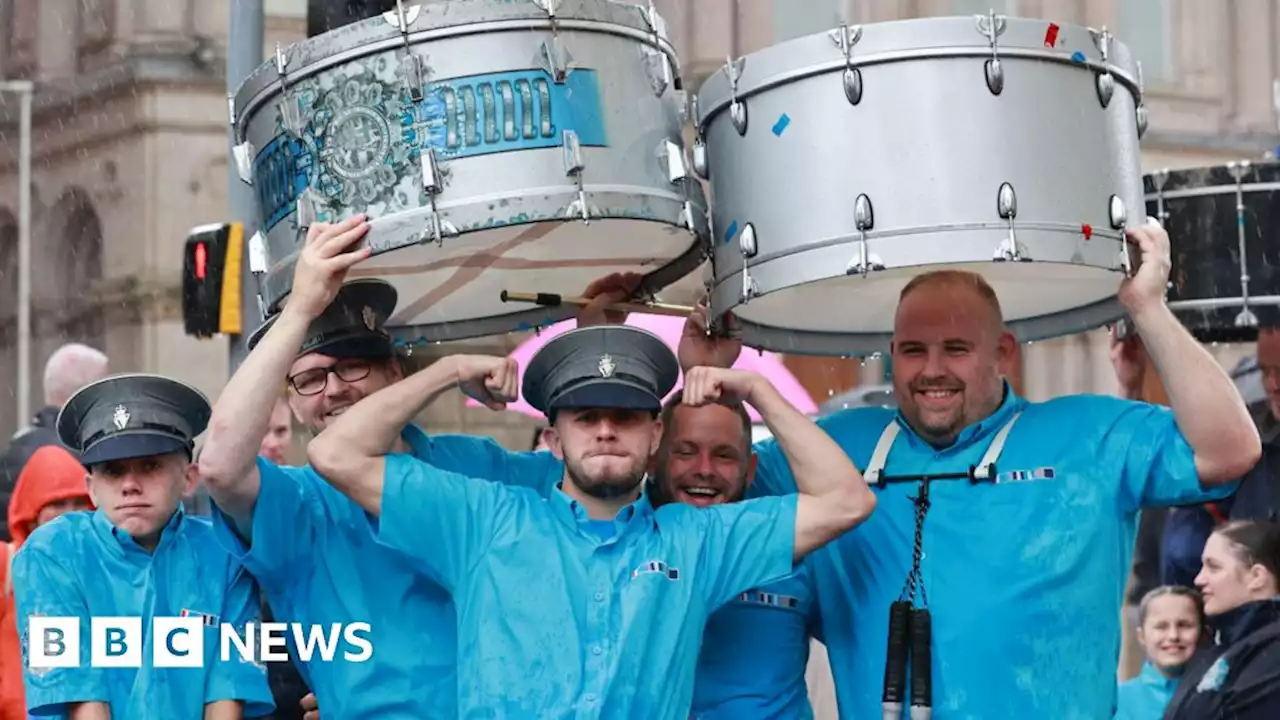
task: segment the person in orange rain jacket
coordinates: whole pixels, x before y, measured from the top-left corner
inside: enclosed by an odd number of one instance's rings
[[[15,600],[11,567],[14,554],[34,529],[68,512],[93,509],[86,482],[86,470],[74,456],[60,446],[50,445],[39,448],[31,457],[19,475],[8,511],[8,524],[12,542],[3,544],[0,559],[0,584],[4,592],[0,600],[0,720],[27,720],[24,696],[21,651],[17,628]]]

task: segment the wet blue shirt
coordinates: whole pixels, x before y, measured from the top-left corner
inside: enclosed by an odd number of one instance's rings
[[[1117,696],[1117,710],[1113,720],[1161,720],[1177,686],[1178,679],[1166,677],[1150,663],[1146,662],[1138,676],[1119,684]]]
[[[147,552],[109,521],[103,511],[70,513],[34,530],[13,560],[19,632],[26,658],[27,623],[30,616],[80,617],[80,668],[25,669],[26,702],[31,715],[65,717],[66,703],[107,702],[114,720],[144,720],[203,717],[205,703],[235,699],[246,703],[245,717],[258,717],[271,712],[274,706],[264,667],[241,659],[233,650],[228,661],[221,661],[219,623],[229,623],[243,629],[247,622],[257,622],[259,606],[251,576],[218,545],[209,521],[177,512],[167,525],[154,552]],[[206,619],[203,668],[153,668],[151,618],[176,616],[199,614]],[[143,641],[140,668],[91,668],[90,642],[92,617],[142,617]]]
[[[813,717],[805,675],[809,657],[810,637],[820,635],[810,567],[807,560],[797,566],[794,573],[769,585],[742,593],[729,604],[714,612],[707,623],[696,672],[692,718],[698,720],[801,720]]]
[[[458,648],[461,716],[471,717],[681,720],[688,717],[697,658],[707,615],[746,590],[781,578],[792,572],[796,495],[701,509],[673,503],[655,511],[644,496],[621,511],[615,519],[613,536],[594,531],[584,509],[557,488],[547,499],[530,490],[512,488],[440,470],[406,455],[387,456],[380,533],[381,540],[414,555],[420,567],[450,590],[458,608]]]
[[[416,571],[409,555],[379,543],[368,513],[329,485],[310,468],[279,467],[259,457],[261,487],[254,513],[251,547],[245,548],[231,521],[215,508],[214,515],[219,535],[258,580],[278,621],[327,626],[334,623],[368,622],[373,654],[366,662],[344,662],[340,646],[333,662],[325,661],[319,653],[300,658],[299,667],[327,717],[390,720],[456,719],[456,619],[450,596],[439,585]],[[546,491],[559,479],[561,468],[548,454],[510,454],[490,439],[468,436],[427,436],[412,425],[402,434],[416,456],[450,469],[469,471],[490,479],[523,482]]]
[[[1178,431],[1170,409],[1104,396],[1073,396],[1032,404],[1008,391],[1003,405],[990,417],[963,430],[953,446],[939,451],[917,436],[891,409],[847,409],[818,423],[847,451],[858,467],[865,468],[886,424],[897,421],[903,427],[888,457],[885,473],[895,475],[965,471],[977,464],[1001,426],[1021,410],[997,464],[999,482],[975,485],[955,480],[931,483],[931,507],[924,524],[922,569],[932,616],[933,719],[940,720],[1003,718],[1098,719],[1113,715],[1116,690],[1115,669],[1120,644],[1119,611],[1134,544],[1140,507],[1190,503],[1227,496],[1234,488],[1229,484],[1208,490],[1200,487],[1190,446]],[[898,598],[911,565],[917,483],[896,483],[877,489],[878,508],[864,524],[811,555],[823,626],[842,717],[880,717],[890,603]],[[793,493],[795,485],[780,448],[770,440],[759,446],[755,492]]]

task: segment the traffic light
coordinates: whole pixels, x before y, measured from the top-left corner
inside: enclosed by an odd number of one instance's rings
[[[207,338],[217,334],[237,335],[242,333],[241,300],[241,271],[244,254],[243,226],[240,222],[199,226],[189,231],[184,252],[182,290],[184,325],[186,334],[201,338]]]

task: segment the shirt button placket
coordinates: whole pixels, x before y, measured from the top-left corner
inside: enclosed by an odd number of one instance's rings
[[[611,602],[613,595],[610,579],[613,559],[606,556],[613,554],[602,549],[596,558],[597,566],[590,579],[595,588],[591,595],[589,636],[585,638],[585,663],[584,692],[582,699],[587,716],[596,717],[607,675],[605,651],[611,632]]]

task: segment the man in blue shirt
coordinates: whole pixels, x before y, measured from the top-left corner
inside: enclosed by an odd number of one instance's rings
[[[800,720],[813,717],[805,676],[811,636],[817,634],[818,613],[808,558],[789,576],[765,586],[742,593],[709,617],[697,665],[691,717],[695,720]],[[656,508],[674,501],[704,508],[743,500],[755,474],[756,459],[751,449],[751,419],[744,408],[715,404],[693,407],[683,403],[683,391],[677,391],[664,405],[662,413],[663,435],[656,458],[649,498]]]
[[[932,715],[935,720],[967,718],[1109,718],[1115,701],[1120,606],[1134,541],[1137,512],[1143,507],[1202,501],[1225,495],[1261,454],[1258,434],[1236,389],[1223,369],[1184,329],[1163,302],[1169,267],[1169,237],[1153,222],[1128,232],[1128,240],[1143,253],[1139,270],[1120,285],[1119,295],[1138,328],[1171,400],[1171,409],[1109,397],[1073,396],[1036,404],[1015,396],[1003,377],[1010,371],[1017,341],[1004,327],[995,293],[977,275],[949,270],[917,277],[904,288],[896,314],[892,356],[898,412],[875,408],[841,411],[819,422],[863,471],[879,498],[879,511],[865,524],[814,554],[812,561],[824,631],[842,716],[861,718],[882,715],[890,604],[909,594],[908,573],[919,559],[917,608],[927,603],[932,623]],[[779,446],[768,441],[758,448],[759,466],[753,487],[764,494],[792,492],[795,486]],[[731,365],[741,347],[736,342],[687,332],[680,356],[695,364]],[[930,481],[926,496],[917,477],[925,474],[973,475],[975,479]],[[918,558],[915,551],[918,509],[924,507]]]
[[[874,497],[842,450],[756,373],[697,367],[687,373],[683,401],[692,405],[751,402],[775,433],[802,494],[701,508],[672,503],[655,511],[643,492],[643,479],[661,437],[660,398],[672,389],[679,372],[675,355],[658,337],[631,326],[582,327],[553,339],[532,360],[524,376],[524,397],[549,418],[548,445],[565,463],[565,476],[550,497],[442,470],[391,448],[397,427],[454,384],[492,407],[516,396],[516,370],[508,359],[448,357],[349,408],[308,446],[309,458],[322,476],[378,518],[380,540],[414,557],[421,569],[451,592],[458,608],[460,709],[463,716],[684,719],[690,710],[697,655],[708,615],[745,591],[784,578],[804,555],[861,522],[874,508]]]
[[[35,530],[13,560],[20,636],[23,642],[27,706],[31,715],[87,720],[150,720],[154,718],[204,718],[208,720],[235,720],[269,714],[274,707],[263,667],[234,653],[225,661],[220,654],[220,624],[233,624],[243,638],[246,624],[258,622],[258,601],[252,578],[220,547],[207,520],[183,514],[180,499],[194,488],[197,477],[191,461],[192,439],[204,430],[210,412],[208,401],[196,390],[171,379],[150,375],[123,375],[91,383],[71,397],[59,414],[57,428],[62,443],[78,452],[89,473],[88,488],[97,510],[68,514]],[[199,668],[156,668],[151,625],[154,617],[201,617],[204,621],[203,660]],[[30,667],[29,625],[36,616],[79,617],[80,657],[76,667],[52,668]],[[140,667],[91,667],[92,617],[140,618],[143,636],[127,639],[140,646]],[[190,647],[174,639],[171,650]]]
[[[299,422],[317,434],[362,398],[402,378],[400,362],[383,325],[396,304],[396,291],[386,283],[358,280],[343,284],[348,268],[368,256],[366,251],[349,249],[368,229],[362,216],[334,225],[319,223],[310,227],[286,305],[251,338],[251,352],[225,387],[215,407],[200,458],[200,474],[216,506],[213,519],[220,538],[257,578],[278,621],[330,627],[331,623],[370,622],[373,658],[356,663],[299,652],[300,668],[327,717],[390,720],[451,719],[457,717],[455,615],[450,596],[438,585],[416,573],[408,556],[379,544],[366,512],[323,482],[310,468],[283,467],[257,455],[282,383],[287,384],[291,408]],[[559,476],[558,464],[547,454],[510,455],[490,439],[462,436],[428,437],[406,417],[396,429],[395,447],[440,467],[540,487],[545,494]]]

